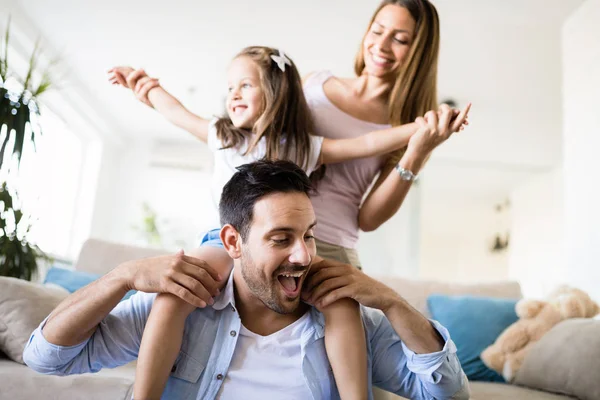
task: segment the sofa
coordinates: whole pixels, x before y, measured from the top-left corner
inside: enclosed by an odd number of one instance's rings
[[[492,283],[474,284],[445,283],[436,281],[414,280],[382,276],[374,277],[385,283],[399,293],[414,307],[425,316],[432,318],[427,305],[427,299],[431,294],[462,295],[483,296],[497,298],[520,299],[522,295],[519,282],[507,281]],[[573,397],[566,396],[504,383],[473,381],[469,383],[472,400],[560,400],[573,399]],[[395,400],[403,398],[376,388],[374,390],[376,400]]]
[[[0,400],[26,400],[43,398],[49,400],[128,400],[132,398],[135,373],[135,363],[112,369],[105,369],[97,373],[66,376],[52,376],[39,374],[4,354],[0,353]],[[0,338],[0,350],[4,350],[2,344],[23,348],[30,333],[42,320],[54,306],[69,295],[67,291],[62,292],[54,288],[8,278],[0,278]],[[123,262],[129,260],[160,255],[164,251],[123,245],[89,238],[83,245],[74,266],[75,270],[88,272],[92,274],[103,274]],[[18,292],[19,298],[15,299],[8,295],[7,280],[12,292]],[[29,315],[26,322],[19,318],[17,310]],[[15,331],[19,333],[20,338],[11,338]],[[13,358],[17,358],[17,352],[13,352]],[[23,326],[17,326],[19,321],[23,322]]]
[[[62,377],[37,374],[21,363],[14,361],[18,356],[18,349],[26,343],[29,334],[22,335],[24,330],[31,331],[42,319],[47,312],[32,303],[27,297],[51,289],[38,284],[4,278],[0,278],[0,321],[0,351],[6,352],[5,346],[12,340],[13,352],[12,359],[0,353],[0,400],[21,400],[37,398],[52,399],[131,399],[135,370],[135,363],[111,370],[104,370],[96,374]],[[517,282],[503,282],[472,285],[412,280],[394,277],[377,277],[397,291],[419,311],[428,317],[427,298],[431,293],[452,294],[466,294],[502,298],[521,298],[521,289]],[[78,258],[74,265],[76,270],[100,274],[105,273],[123,261],[163,254],[161,251],[122,245],[94,239],[90,239],[83,245]],[[471,398],[477,400],[557,400],[572,399],[572,397],[536,390],[514,385],[486,382],[470,382]],[[50,310],[68,294],[55,292],[51,301],[45,301],[45,306]],[[376,389],[376,400],[392,400],[400,397]],[[20,293],[12,298],[2,289],[7,287],[7,281],[14,286],[11,293]],[[29,326],[23,324],[19,335],[18,324],[26,315],[30,319]],[[12,312],[21,315],[6,316]],[[11,333],[13,338],[6,339]],[[600,321],[594,321],[599,325]]]

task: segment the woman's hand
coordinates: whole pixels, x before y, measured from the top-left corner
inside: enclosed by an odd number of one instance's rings
[[[423,158],[427,158],[435,148],[448,139],[452,134],[462,130],[468,123],[468,114],[471,106],[471,102],[461,111],[451,109],[448,105],[442,104],[437,112],[433,111],[428,111],[424,117],[418,117],[415,122],[422,128],[410,138],[407,153],[419,155]]]

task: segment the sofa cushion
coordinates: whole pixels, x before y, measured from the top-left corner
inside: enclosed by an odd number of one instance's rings
[[[520,286],[518,282],[512,281],[507,281],[490,283],[470,284],[451,283],[422,280],[416,280],[386,276],[374,276],[374,277],[392,288],[421,313],[431,319],[431,315],[427,307],[427,298],[433,294],[456,295],[466,295],[497,298],[514,299],[518,299],[522,298]]]
[[[526,388],[504,383],[482,382],[470,382],[471,394],[470,400],[573,400],[574,398],[542,391]]]
[[[51,267],[48,271],[44,280],[44,284],[53,284],[62,287],[72,293],[81,288],[87,285],[100,277],[100,275],[81,271],[77,271],[65,268],[55,267]]]
[[[133,393],[133,386],[135,369],[134,365],[128,365],[112,369],[105,369],[93,374],[81,374],[66,376],[57,376],[40,374],[25,366],[9,360],[0,360],[0,375],[2,382],[0,390],[0,400],[48,399],[53,400],[65,399],[72,400],[131,400]]]
[[[4,352],[9,358],[23,364],[22,353],[29,337],[46,316],[68,295],[66,291],[14,278],[0,277],[0,351]]]
[[[75,264],[75,270],[84,271],[95,274],[103,275],[116,267],[123,262],[149,257],[157,256],[167,254],[167,251],[133,246],[109,242],[98,239],[88,239],[83,244],[76,263]]]
[[[100,275],[87,272],[57,267],[53,267],[48,270],[44,282],[45,286],[55,285],[64,289],[71,293],[72,293],[86,286],[101,277]],[[125,300],[137,292],[134,290],[130,290],[125,295],[122,300]]]
[[[510,325],[518,320],[515,310],[517,300],[470,296],[459,296],[431,295],[428,299],[428,306],[433,318],[438,321],[448,329],[453,340],[457,347],[457,354],[463,369],[469,380],[476,380],[504,382],[503,378],[498,374],[484,365],[479,355],[484,349],[493,344],[499,335]]]
[[[503,383],[485,382],[479,381],[469,383],[471,393],[470,400],[571,400],[576,399],[572,397],[550,393]],[[373,388],[374,400],[410,400],[404,398],[377,388]]]
[[[532,346],[515,378],[515,383],[520,385],[574,396],[584,400],[600,399],[600,380],[597,375],[600,370],[600,321],[589,319],[572,319],[561,322],[544,335],[539,341]]]

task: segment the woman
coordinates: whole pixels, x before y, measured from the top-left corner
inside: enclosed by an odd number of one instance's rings
[[[411,123],[429,124],[436,129],[430,135],[414,135],[406,150],[384,157],[375,157],[354,160],[328,166],[318,194],[312,198],[319,223],[315,231],[318,253],[325,258],[331,258],[361,267],[355,250],[359,230],[374,231],[398,211],[414,180],[433,150],[453,133],[460,130],[469,108],[459,115],[443,105],[437,115],[432,111],[437,109],[436,83],[439,46],[439,22],[436,8],[427,0],[384,0],[375,11],[356,57],[355,70],[357,78],[337,78],[327,71],[312,73],[304,79],[305,94],[313,116],[317,135],[332,138],[340,138],[358,136],[370,131]],[[379,177],[365,201],[360,203],[379,172]],[[401,173],[391,173],[395,167]],[[425,115],[427,120],[419,117]]]

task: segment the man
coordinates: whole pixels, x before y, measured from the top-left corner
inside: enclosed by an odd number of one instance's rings
[[[266,398],[326,399],[339,398],[324,346],[324,318],[317,310],[300,301],[300,294],[304,286],[311,286],[306,300],[323,307],[345,296],[363,304],[363,321],[366,330],[370,384],[412,399],[468,398],[468,386],[456,355],[456,349],[445,328],[424,318],[391,289],[350,266],[332,262],[324,262],[311,266],[316,252],[312,232],[316,222],[309,196],[312,184],[302,170],[292,163],[281,161],[260,161],[242,166],[223,190],[220,209],[223,226],[219,237],[234,262],[234,268],[223,291],[215,297],[213,306],[198,309],[188,316],[181,352],[162,397],[168,399],[209,399],[232,394],[247,397],[239,391],[243,388]],[[211,304],[219,278],[203,261],[179,254],[123,263],[105,276],[67,298],[33,334],[24,352],[24,361],[38,372],[53,374],[71,374],[97,371],[102,368],[116,367],[136,359],[144,329],[155,295],[147,293],[172,293],[193,304],[202,305]],[[267,359],[259,347],[247,348],[242,343],[248,335],[254,335],[270,349]],[[122,302],[118,302],[130,288],[143,291]],[[190,279],[197,283],[186,288],[180,283]]]

